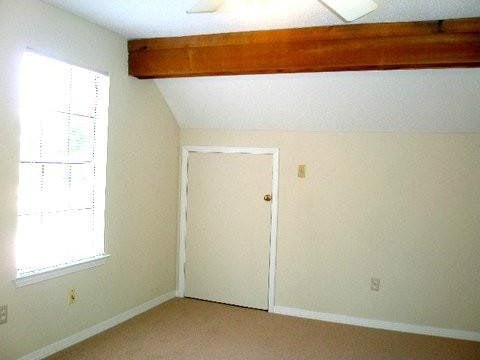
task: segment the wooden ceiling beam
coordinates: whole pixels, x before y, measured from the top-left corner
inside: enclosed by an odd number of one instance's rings
[[[158,78],[204,76],[336,71],[471,67],[480,67],[480,18],[418,22],[365,24],[259,31],[164,38],[130,40],[128,43],[129,57],[129,74],[138,78]]]

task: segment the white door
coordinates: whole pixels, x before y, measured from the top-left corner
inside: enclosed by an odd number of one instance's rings
[[[261,309],[268,309],[269,246],[270,242],[271,212],[271,202],[265,201],[264,196],[272,193],[272,155],[205,153],[191,153],[188,162],[188,178],[185,279],[185,296],[201,299]]]

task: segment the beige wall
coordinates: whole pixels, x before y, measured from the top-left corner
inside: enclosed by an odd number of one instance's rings
[[[374,319],[480,332],[480,134],[404,134],[382,133],[330,133],[213,131],[181,129],[181,145],[267,146],[280,148],[278,255],[276,305]],[[370,292],[369,283],[371,277],[379,277],[382,282],[381,292]],[[306,179],[297,178],[297,164],[306,164]]]
[[[153,82],[135,80],[127,76],[126,41],[117,35],[36,0],[0,0],[0,195],[0,304],[9,304],[9,323],[0,327],[0,360],[12,360],[175,289],[175,276],[178,175],[178,127]],[[242,132],[182,130],[182,144],[199,145],[275,146],[280,148],[280,201],[278,247],[277,305],[377,319],[476,331],[480,331],[480,186],[480,135],[382,134],[344,134],[277,132]],[[15,270],[14,245],[18,149],[18,67],[21,53],[27,46],[82,66],[110,73],[111,83],[106,212],[106,250],[113,256],[104,266],[21,288],[14,287]],[[67,306],[67,290],[72,287],[79,289],[78,304]],[[382,290],[378,293],[369,291],[369,280],[373,275],[382,279]],[[302,180],[296,177],[297,164],[307,164],[307,178]]]
[[[0,304],[9,304],[9,324],[0,325],[0,360],[11,360],[61,339],[165,293],[175,289],[176,235],[178,178],[178,127],[153,82],[136,80],[127,76],[126,40],[106,30],[36,0],[0,0],[0,130]],[[18,120],[18,90],[19,62],[22,52],[27,46],[81,66],[108,72],[111,77],[106,210],[106,251],[112,255],[104,266],[21,288],[15,288],[14,236],[16,223],[16,197],[19,125]],[[67,290],[72,287],[78,289],[78,304],[67,306]]]

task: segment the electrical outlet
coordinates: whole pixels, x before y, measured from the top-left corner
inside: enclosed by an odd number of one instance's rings
[[[70,289],[68,293],[68,304],[71,305],[75,303],[76,303],[78,295],[77,294],[77,290],[75,289]]]
[[[379,278],[371,278],[370,283],[370,289],[373,291],[378,291],[380,290],[380,286],[381,282]]]
[[[7,305],[4,305],[0,306],[0,324],[4,324],[7,323],[8,317],[8,307]]]

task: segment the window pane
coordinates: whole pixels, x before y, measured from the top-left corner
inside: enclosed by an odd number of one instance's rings
[[[94,168],[92,164],[77,164],[73,165],[55,164],[36,164],[24,163],[20,165],[20,183],[18,195],[19,209],[19,214],[23,214],[60,212],[65,210],[93,208],[94,198]]]
[[[19,171],[18,205],[18,211],[19,215],[30,213],[40,213],[42,208],[42,194],[41,190],[42,166],[35,164],[20,164]],[[18,224],[18,228],[20,229],[20,224]]]
[[[69,125],[68,160],[71,162],[84,162],[93,160],[94,144],[94,123],[92,119],[78,116],[72,116]]]
[[[81,209],[92,208],[94,203],[94,168],[92,164],[83,164],[81,165],[71,165],[70,176],[70,187],[68,193],[69,202],[68,207],[72,209]]]
[[[42,227],[44,235],[49,237],[54,243],[50,244],[52,248],[56,248],[59,256],[67,262],[72,260],[84,258],[96,255],[92,249],[92,241],[94,237],[93,226],[93,214],[92,210],[82,210],[78,211],[71,211],[51,214],[43,217]]]
[[[91,71],[77,67],[72,67],[72,93],[71,112],[74,114],[93,117],[95,114],[97,98],[97,93],[96,82],[97,74]]]
[[[21,161],[25,162],[32,161],[57,162],[82,162],[93,161],[94,139],[94,119],[56,112],[44,113],[23,117],[21,125]]]
[[[29,114],[22,117],[21,128],[21,136],[20,140],[21,144],[20,155],[20,159],[23,161],[32,161],[40,158],[41,140],[41,136],[42,132],[41,127],[41,121],[37,117],[31,116]]]
[[[69,166],[63,165],[49,164],[47,165],[41,165],[43,168],[43,177],[42,181],[43,185],[42,194],[42,210],[45,212],[58,212],[69,208],[68,190],[69,178],[69,172],[70,174]]]
[[[59,61],[35,54],[30,52],[25,52],[22,64],[22,77],[21,92],[22,104],[21,111],[35,113],[40,110],[55,111],[68,111],[70,99],[71,73],[69,65]]]
[[[30,52],[26,52],[22,64],[20,117],[21,127],[18,202],[17,253],[17,268],[20,274],[65,264],[94,256],[103,252],[103,219],[96,216],[103,216],[104,196],[105,176],[107,111],[108,107],[108,76],[74,66]],[[97,193],[102,195],[95,199]]]
[[[43,263],[47,264],[49,261],[49,254],[51,252],[47,245],[43,240],[40,215],[33,215],[31,216],[19,216],[17,222],[16,247],[16,255],[17,269],[31,270],[31,269],[47,267],[49,265],[43,265]]]
[[[91,209],[81,211],[73,211],[61,213],[56,213],[43,216],[39,215],[33,215],[19,216],[18,220],[17,243],[17,268],[27,271],[46,268],[67,263],[80,259],[88,258],[97,255],[96,250],[92,245],[94,239],[93,218]]]
[[[61,162],[66,160],[66,150],[67,140],[65,132],[67,117],[65,114],[56,112],[57,113],[44,114],[44,116],[40,119],[42,131],[41,136],[41,150],[40,159],[44,161],[53,162]]]

